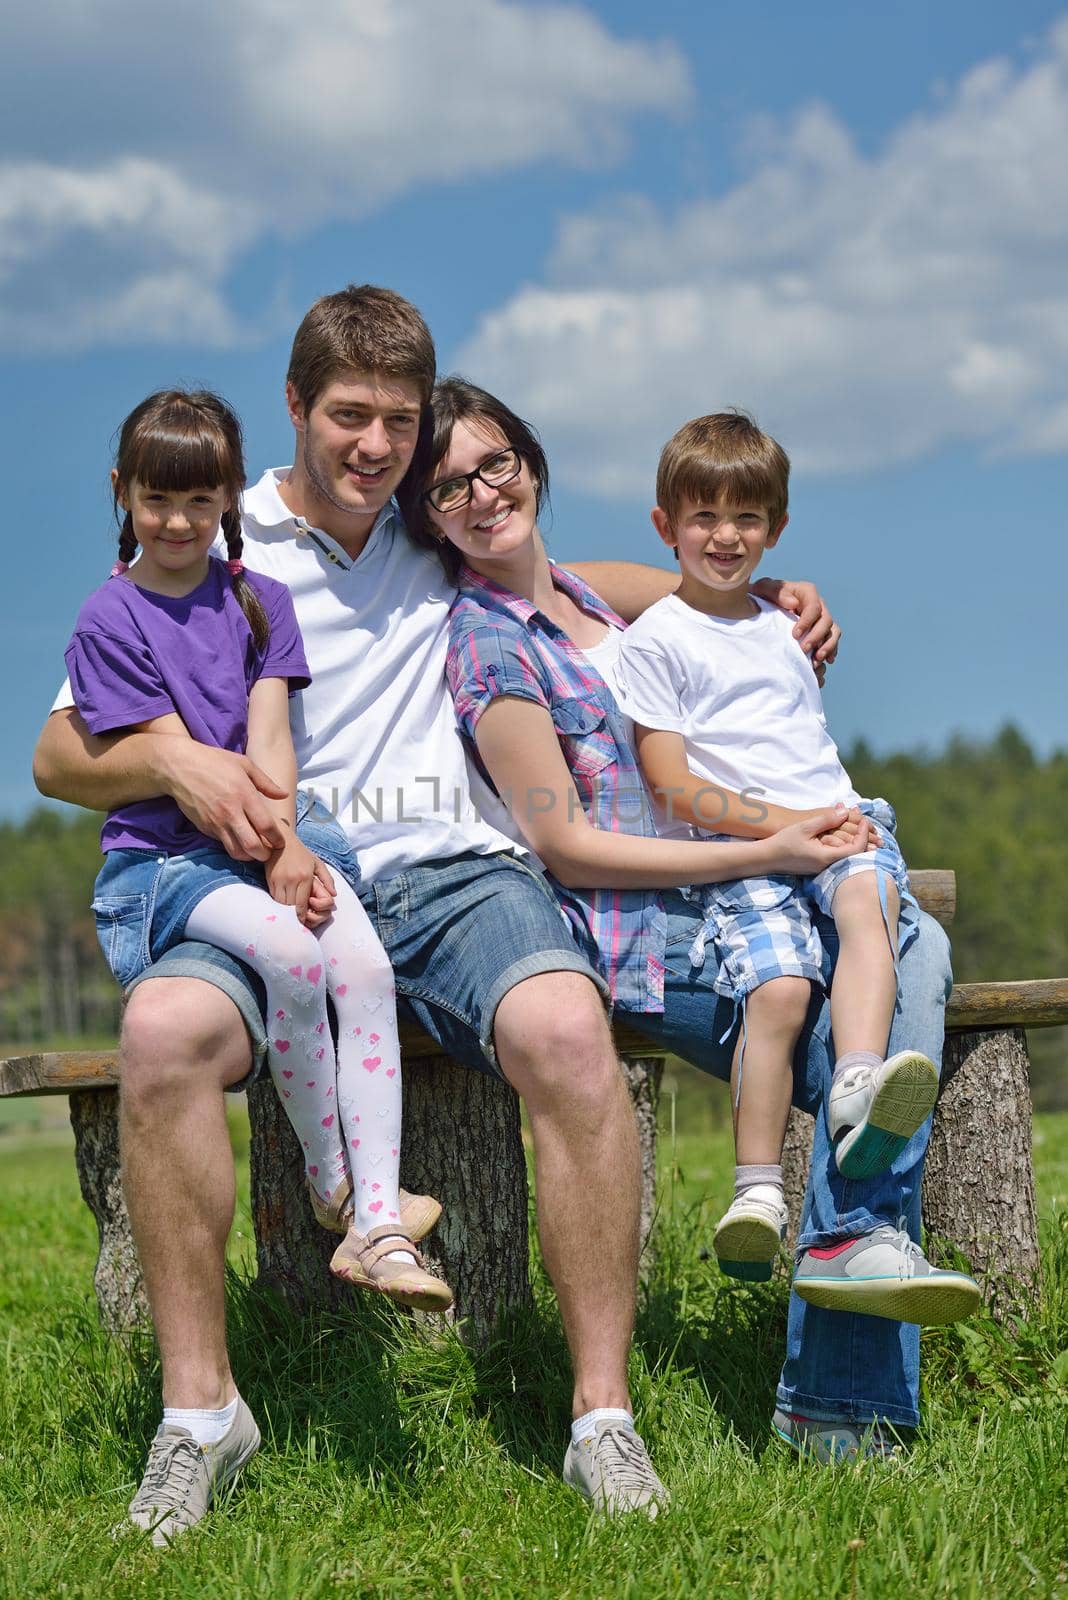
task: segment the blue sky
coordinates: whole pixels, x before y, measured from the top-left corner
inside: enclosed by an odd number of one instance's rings
[[[146,391],[179,380],[216,386],[245,418],[251,472],[291,459],[281,386],[292,329],[311,299],[352,279],[389,283],[416,300],[432,322],[444,371],[458,367],[499,392],[541,429],[555,474],[550,544],[556,557],[662,558],[647,517],[657,449],[687,415],[740,403],[780,436],[795,461],[791,524],[773,568],[819,582],[847,633],[826,697],[840,743],[862,734],[879,750],[940,743],[954,730],[982,737],[1012,718],[1043,751],[1065,745],[1065,478],[1068,408],[1068,8],[1038,0],[899,0],[879,8],[844,0],[574,5],[460,0],[325,0],[305,18],[274,0],[189,1],[167,13],[123,0],[45,0],[0,24],[0,348],[3,352],[9,571],[0,593],[10,757],[0,777],[0,816],[19,816],[35,799],[28,765],[79,601],[108,571],[114,540],[106,491],[111,434]]]

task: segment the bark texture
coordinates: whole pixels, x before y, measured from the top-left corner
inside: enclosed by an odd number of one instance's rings
[[[527,1305],[531,1301],[528,1264],[528,1188],[517,1095],[506,1084],[440,1056],[405,1062],[401,1182],[411,1192],[433,1194],[445,1207],[442,1220],[420,1247],[429,1265],[447,1279],[456,1297],[455,1316],[466,1319],[469,1333],[477,1342],[485,1337],[501,1312]]]
[[[811,1158],[814,1125],[812,1115],[792,1106],[787,1126],[782,1159],[785,1197],[789,1210],[789,1221],[786,1243],[787,1252],[791,1257],[795,1249]]]
[[[433,1194],[444,1206],[442,1221],[420,1247],[429,1265],[451,1284],[456,1298],[453,1316],[465,1319],[470,1337],[482,1340],[500,1312],[529,1302],[527,1188],[517,1098],[505,1085],[440,1057],[407,1061],[404,1068],[404,1122],[400,1181],[411,1192]],[[254,1085],[248,1097],[251,1128],[251,1192],[260,1276],[298,1310],[344,1303],[356,1292],[331,1276],[327,1265],[339,1238],[316,1224],[304,1182],[302,1153],[271,1083]]]
[[[640,1246],[643,1254],[647,1249],[655,1213],[656,1198],[657,1122],[664,1059],[658,1056],[626,1056],[620,1059],[634,1109],[638,1129],[641,1165]]]
[[[69,1097],[70,1117],[75,1136],[76,1163],[82,1196],[92,1212],[98,1226],[99,1252],[93,1277],[102,1325],[118,1338],[138,1327],[152,1325],[139,1262],[133,1240],[121,1185],[118,1126],[118,1092],[117,1088],[75,1090]]]
[[[942,1084],[925,1170],[922,1208],[928,1235],[933,1236],[932,1259],[938,1259],[937,1239],[948,1241],[969,1260],[994,1317],[1009,1322],[1033,1309],[1040,1294],[1040,1265],[1032,1161],[1032,1111],[1025,1035],[1018,1027],[998,1032],[948,1034]]]
[[[304,1176],[303,1154],[271,1080],[267,1078],[251,1086],[246,1096],[250,1123],[250,1204],[256,1240],[259,1280],[276,1290],[293,1309],[301,1311],[341,1304],[354,1293],[328,1272],[329,1259],[341,1239],[318,1224],[310,1208]]]

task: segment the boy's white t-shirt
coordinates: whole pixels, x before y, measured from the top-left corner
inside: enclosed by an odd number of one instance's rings
[[[642,727],[682,734],[689,770],[709,783],[740,793],[756,791],[762,800],[797,810],[859,800],[826,726],[820,690],[810,661],[792,635],[795,619],[754,596],[757,612],[745,619],[731,620],[705,615],[671,594],[648,609],[623,635],[618,665],[609,683],[621,707]]]
[[[449,610],[456,593],[433,556],[412,544],[397,509],[388,505],[377,517],[368,542],[354,563],[325,532],[302,533],[277,490],[288,469],[271,469],[243,496],[243,559],[249,568],[287,584],[292,594],[312,677],[311,685],[289,701],[300,788],[312,791],[335,814],[357,850],[364,880],[386,877],[417,863],[469,853],[518,852],[517,843],[480,818],[492,798],[476,772],[469,772],[445,678]],[[74,705],[67,683],[52,709]]]

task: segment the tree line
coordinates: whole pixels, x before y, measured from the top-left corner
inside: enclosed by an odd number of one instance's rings
[[[847,768],[861,793],[886,796],[896,808],[905,859],[915,868],[954,868],[957,874],[958,909],[952,932],[955,975],[959,982],[1068,976],[1068,852],[1064,840],[1064,820],[1068,815],[1068,749],[1040,759],[1017,729],[1009,725],[989,741],[952,738],[941,751],[876,756],[862,740],[845,754]],[[118,1025],[118,997],[98,948],[89,906],[99,859],[99,815],[41,807],[20,822],[0,823],[0,1039],[6,1050],[39,1048],[44,1042],[113,1035]],[[1068,1106],[1068,1029],[1036,1030],[1031,1038],[1035,1099],[1043,1107]]]

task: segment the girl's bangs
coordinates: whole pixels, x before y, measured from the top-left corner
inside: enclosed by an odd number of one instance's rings
[[[133,442],[129,475],[145,486],[159,491],[184,492],[197,488],[214,489],[235,487],[227,481],[229,463],[226,442],[219,434],[205,430],[191,430],[162,426],[156,423]]]

